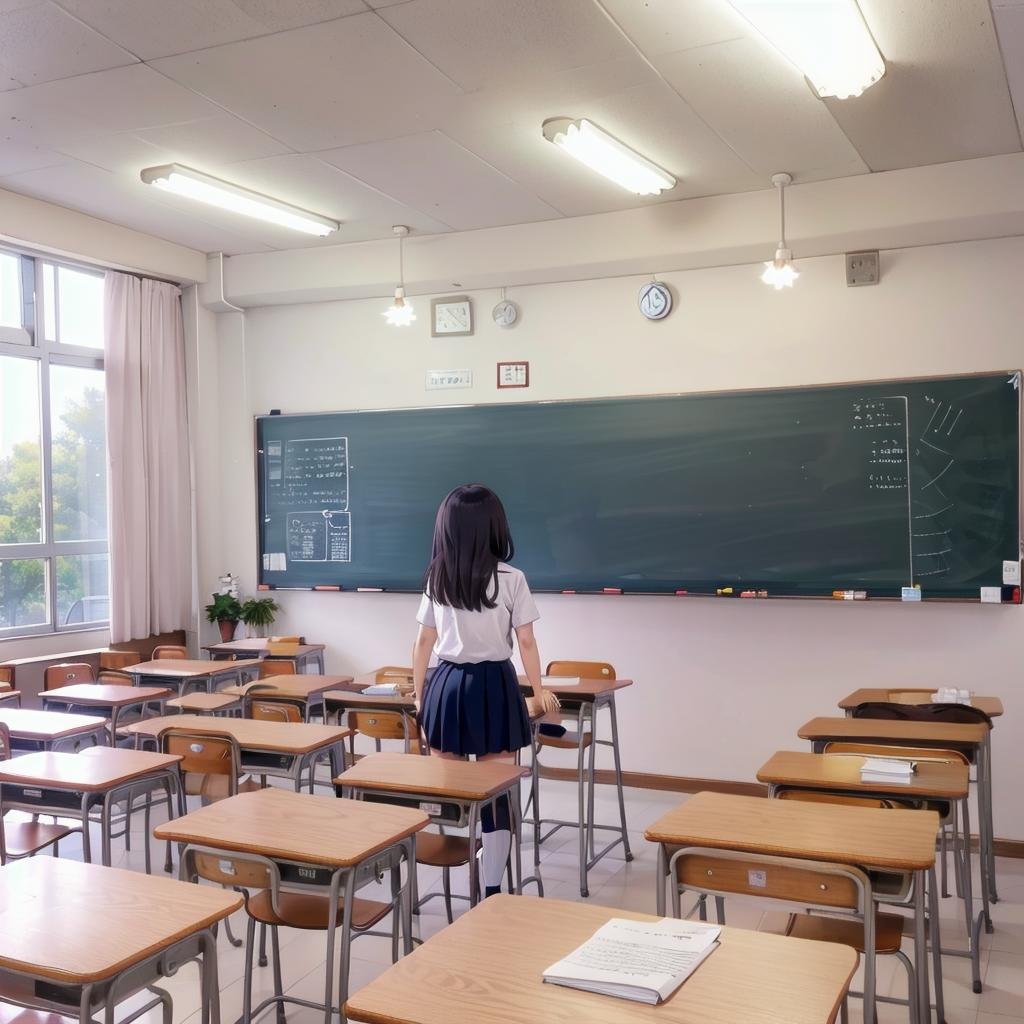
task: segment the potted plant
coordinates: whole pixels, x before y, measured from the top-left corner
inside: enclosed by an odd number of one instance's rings
[[[276,614],[279,610],[279,605],[271,598],[250,598],[241,605],[241,620],[253,631],[253,635],[264,636],[267,628],[274,622]]]
[[[237,578],[229,572],[219,577],[220,589],[212,595],[213,601],[205,607],[207,619],[210,623],[216,623],[219,627],[223,643],[233,639],[238,623],[242,616],[242,605],[240,601]]]

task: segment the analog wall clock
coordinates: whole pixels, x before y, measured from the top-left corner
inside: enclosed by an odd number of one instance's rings
[[[432,300],[431,306],[432,312],[431,332],[433,337],[452,336],[469,336],[473,334],[472,305],[469,296],[450,296]]]
[[[644,317],[650,320],[659,320],[668,316],[672,309],[672,295],[667,285],[657,282],[649,282],[641,287],[638,297],[638,303],[640,311]]]
[[[517,322],[519,314],[519,307],[512,301],[503,299],[494,306],[492,312],[492,316],[495,323],[499,326],[505,328],[511,327]]]

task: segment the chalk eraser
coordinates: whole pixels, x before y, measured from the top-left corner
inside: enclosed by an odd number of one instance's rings
[[[623,592],[621,588],[611,587],[602,588],[602,593],[607,594],[616,594],[621,595]]]
[[[341,586],[333,585],[318,585],[311,588],[315,591],[324,592],[337,592],[342,590]]]
[[[688,590],[680,589],[675,591],[675,596],[684,596],[688,595]]]
[[[576,594],[576,590],[572,589],[565,589],[561,591],[562,594],[571,595]]]
[[[261,591],[267,591],[273,588],[268,584],[258,584],[257,589]]]

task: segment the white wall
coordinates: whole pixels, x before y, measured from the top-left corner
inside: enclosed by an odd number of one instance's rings
[[[199,579],[204,593],[224,568],[240,573],[252,588],[256,555],[251,415],[277,407],[286,412],[523,399],[523,392],[497,393],[493,381],[497,359],[530,359],[532,399],[757,387],[1014,368],[1024,364],[1024,291],[1020,283],[1024,238],[932,246],[884,253],[881,286],[848,290],[840,256],[801,261],[802,276],[793,292],[775,293],[758,282],[759,266],[729,267],[665,275],[676,291],[677,309],[663,324],[644,323],[634,305],[640,277],[521,287],[509,293],[523,308],[520,325],[503,333],[489,321],[496,292],[475,293],[478,333],[471,339],[431,340],[428,299],[418,298],[419,321],[408,330],[386,328],[380,299],[253,309],[219,337],[220,435],[198,445],[198,478],[218,481],[220,508],[207,508],[198,530],[221,538],[219,550],[203,554]],[[1018,661],[1024,610],[1010,607],[726,601],[664,598],[540,596],[542,657],[607,659],[638,684],[620,700],[624,765],[630,770],[747,780],[774,749],[802,749],[795,729],[811,715],[835,713],[835,700],[860,684],[962,682],[1004,696],[1008,712],[995,735],[996,825],[999,836],[1024,839],[1024,805],[1012,795],[1024,741]],[[399,595],[283,593],[284,614],[276,628],[329,643],[328,668],[353,672],[408,660],[415,599]],[[425,369],[472,367],[477,384],[471,392],[424,393]]]

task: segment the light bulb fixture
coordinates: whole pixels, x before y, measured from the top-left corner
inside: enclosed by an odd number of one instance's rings
[[[773,174],[771,179],[773,186],[779,191],[780,205],[780,239],[773,260],[765,262],[761,280],[765,283],[771,285],[777,290],[792,286],[799,275],[792,263],[792,252],[787,245],[785,235],[785,201],[784,196],[785,188],[792,183],[792,176],[784,172]]]
[[[849,98],[858,96],[885,75],[885,62],[865,22],[856,0],[729,0],[733,7],[791,63],[806,77],[819,97]]]
[[[179,164],[169,164],[143,169],[140,174],[141,180],[163,190],[235,213],[316,236],[325,237],[338,230],[341,225],[336,221],[313,213]]]
[[[409,228],[404,225],[393,225],[393,232],[398,239],[399,245],[399,284],[396,286],[392,305],[382,313],[388,325],[393,326],[407,326],[416,320],[416,315],[412,304],[406,301],[404,286],[404,258],[403,245],[404,239],[409,233]]]
[[[676,179],[649,160],[634,151],[587,119],[572,120],[560,117],[546,120],[542,126],[543,135],[549,141],[594,171],[636,195],[655,195],[675,187]]]

